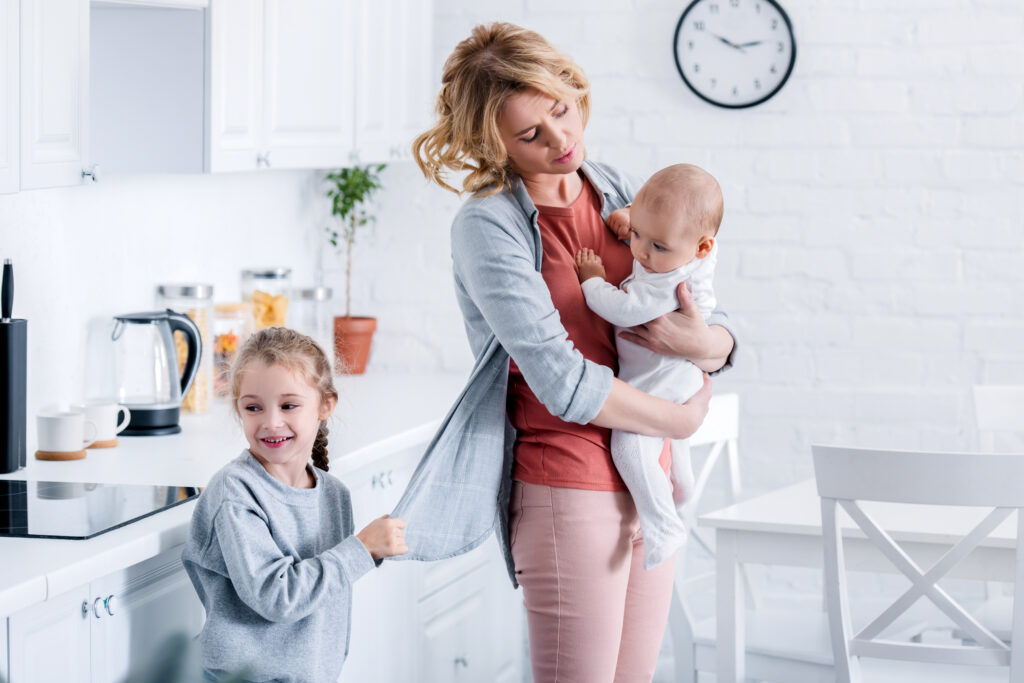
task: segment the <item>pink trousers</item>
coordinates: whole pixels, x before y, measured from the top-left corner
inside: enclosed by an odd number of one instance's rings
[[[650,571],[645,571],[643,544],[637,514],[629,493],[558,488],[515,481],[513,485],[510,513],[511,548],[517,577],[523,589],[527,616],[534,683],[632,683],[652,680],[669,613],[674,574],[674,559]]]

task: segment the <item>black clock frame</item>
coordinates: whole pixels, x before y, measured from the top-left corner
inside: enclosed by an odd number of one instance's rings
[[[680,60],[678,46],[679,36],[687,16],[694,7],[704,0],[692,0],[683,12],[678,22],[673,35],[673,55],[677,70],[682,79],[689,89],[701,99],[708,103],[718,107],[730,109],[741,109],[756,106],[768,100],[778,93],[788,80],[795,65],[797,50],[797,46],[792,24],[785,10],[774,0],[757,0],[771,5],[778,11],[784,22],[791,39],[792,53],[786,71],[778,85],[761,99],[752,102],[741,104],[728,104],[711,99],[700,92],[690,81],[685,74]]]

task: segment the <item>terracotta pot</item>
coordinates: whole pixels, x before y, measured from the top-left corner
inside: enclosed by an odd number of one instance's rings
[[[340,374],[364,374],[369,355],[373,334],[377,325],[376,318],[368,317],[355,317],[335,316],[334,322],[335,373]]]

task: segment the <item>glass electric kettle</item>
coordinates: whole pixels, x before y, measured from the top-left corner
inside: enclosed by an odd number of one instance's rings
[[[169,310],[164,311],[135,313],[114,316],[115,324],[112,331],[114,377],[116,385],[116,400],[131,409],[130,425],[120,434],[137,436],[174,434],[180,432],[179,420],[181,400],[191,385],[198,371],[202,348],[201,336],[195,323],[188,316]],[[180,365],[174,332],[181,331],[184,341],[184,363]]]

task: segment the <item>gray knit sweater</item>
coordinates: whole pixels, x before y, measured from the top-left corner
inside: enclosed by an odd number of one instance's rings
[[[207,619],[199,638],[203,667],[216,675],[248,670],[248,681],[317,682],[336,681],[347,655],[353,581],[375,566],[371,555],[354,535],[350,494],[339,480],[313,467],[317,485],[311,489],[295,489],[272,478],[247,450],[215,474],[197,502],[182,559],[185,568],[205,608]]]

